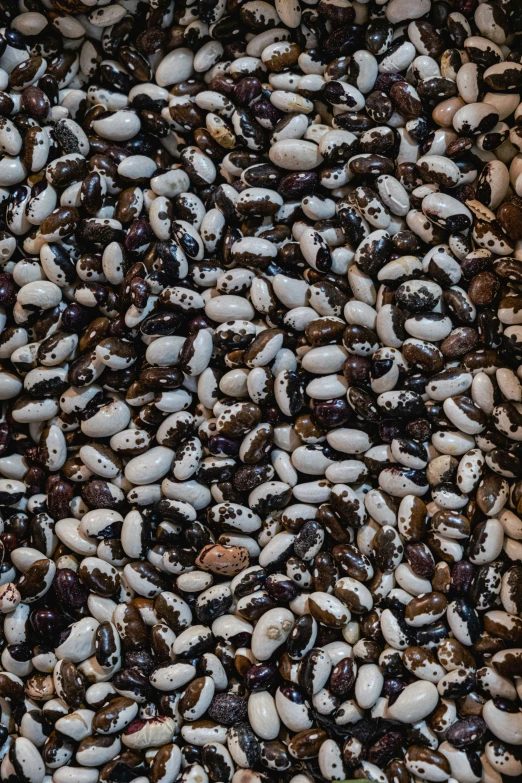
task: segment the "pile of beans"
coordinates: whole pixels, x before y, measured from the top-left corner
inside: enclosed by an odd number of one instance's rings
[[[522,2],[516,0],[163,0],[0,0],[0,616],[0,779],[5,783],[312,783],[356,778],[378,783],[495,783],[522,778],[522,222]]]

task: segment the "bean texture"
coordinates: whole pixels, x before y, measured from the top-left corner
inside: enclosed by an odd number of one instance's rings
[[[0,781],[15,783],[302,783],[358,780],[380,783],[495,783],[522,778],[522,17],[520,0],[153,0],[149,2],[80,0],[2,0],[0,15]]]

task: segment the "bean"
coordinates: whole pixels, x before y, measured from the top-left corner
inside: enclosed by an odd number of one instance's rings
[[[520,264],[522,174],[516,12],[512,4],[391,0],[379,16],[363,5],[323,0],[313,9],[285,0],[253,0],[242,5],[99,7],[67,3],[57,9],[7,9],[0,45],[0,202],[5,211],[0,238],[0,396],[4,402],[0,439],[2,671],[0,675],[2,779],[60,783],[112,781],[269,783],[284,774],[293,783],[350,778],[486,781],[522,774],[517,754],[521,665],[522,470]]]

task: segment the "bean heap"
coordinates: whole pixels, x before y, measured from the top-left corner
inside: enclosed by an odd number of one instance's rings
[[[522,777],[522,196],[522,2],[516,0],[273,0],[120,0],[1,0],[0,5],[0,533],[0,779],[6,783],[304,783],[354,778],[379,783],[496,783]]]

